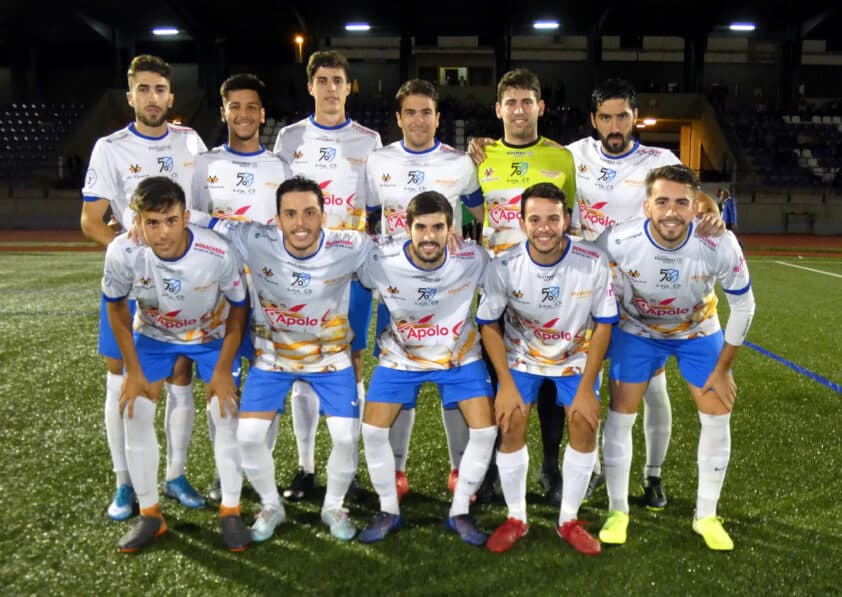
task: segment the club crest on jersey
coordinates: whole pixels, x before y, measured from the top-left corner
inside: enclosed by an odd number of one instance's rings
[[[605,167],[600,168],[600,175],[596,180],[603,182],[607,182],[609,183],[613,181],[616,176],[617,172],[616,170]]]
[[[550,287],[546,287],[541,289],[542,297],[542,302],[554,302],[558,300],[560,292],[559,286],[552,286]]]
[[[254,178],[254,174],[250,172],[236,172],[237,181],[236,186],[249,187],[253,186]]]
[[[293,279],[292,282],[292,286],[305,287],[309,286],[311,279],[311,274],[304,272],[293,272],[292,275]]]
[[[182,287],[182,283],[180,280],[173,278],[164,278],[163,280],[165,284],[164,292],[169,292],[175,294],[179,293]]]
[[[162,156],[157,158],[157,162],[159,165],[159,173],[168,173],[173,171],[174,167],[174,159],[170,156]]]
[[[132,174],[138,174],[142,172],[142,167],[138,164],[131,164],[129,167],[129,172]]]
[[[643,297],[633,297],[632,302],[641,314],[652,317],[673,317],[679,315],[686,315],[691,309],[673,306],[672,305],[676,297],[665,299],[655,304],[648,303]]]
[[[515,177],[521,177],[526,176],[529,170],[529,166],[528,162],[511,162],[511,172],[510,176]]]
[[[434,300],[437,292],[436,288],[430,287],[425,287],[423,288],[418,288],[418,297],[416,303],[423,304],[436,304],[437,301]]]
[[[85,187],[89,187],[95,184],[97,180],[97,174],[93,168],[88,168],[85,179]]]
[[[411,170],[408,172],[407,185],[422,185],[425,179],[425,175],[424,171],[420,170]]]
[[[319,156],[318,161],[323,162],[333,162],[336,156],[336,149],[333,147],[319,147]]]
[[[659,272],[661,276],[659,282],[665,282],[674,283],[678,281],[680,275],[678,269],[670,268],[662,268]]]
[[[517,220],[520,212],[520,205],[521,195],[517,195],[517,196],[507,201],[507,202],[495,205],[489,210],[489,218],[494,224],[509,223]]]

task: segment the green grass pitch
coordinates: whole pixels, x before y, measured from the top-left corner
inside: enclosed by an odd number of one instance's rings
[[[379,545],[343,544],[331,538],[319,519],[320,498],[287,506],[289,520],[270,541],[235,555],[223,550],[213,507],[190,512],[168,499],[162,503],[171,531],[151,548],[132,557],[116,553],[115,542],[130,526],[109,520],[104,513],[114,487],[103,427],[104,365],[95,350],[102,253],[0,253],[0,261],[0,543],[0,591],[4,594],[181,594],[542,595],[564,593],[594,595],[666,594],[671,595],[839,595],[842,536],[839,469],[842,458],[839,439],[841,394],[751,349],[742,349],[735,371],[740,394],[732,420],[732,457],[719,509],[737,546],[732,553],[711,553],[690,528],[695,498],[698,421],[691,400],[673,364],[668,371],[674,414],[673,439],[663,475],[670,504],[661,514],[650,513],[633,501],[628,543],[591,559],[576,553],[555,535],[556,510],[542,503],[539,494],[540,447],[535,415],[530,432],[530,533],[512,552],[497,554],[467,546],[441,527],[450,500],[445,488],[449,465],[436,394],[426,388],[419,405],[408,469],[412,490],[403,505],[406,527]],[[765,257],[749,259],[759,308],[748,340],[840,385],[839,340],[842,261]],[[213,467],[204,414],[198,412],[188,468],[189,479],[201,490],[211,482]],[[297,463],[289,416],[285,416],[276,451],[277,477],[281,485],[290,479]],[[490,531],[506,517],[503,503],[473,509],[481,526]],[[644,460],[640,416],[635,431],[632,495],[638,494],[637,480]],[[580,514],[597,529],[608,503],[604,490]],[[377,509],[374,501],[350,508],[353,520],[361,527]],[[322,479],[330,441],[322,423],[317,454]],[[244,494],[243,511],[248,523],[258,508],[253,493]],[[829,276],[781,264],[790,263],[836,274]],[[369,482],[361,457],[362,479]]]

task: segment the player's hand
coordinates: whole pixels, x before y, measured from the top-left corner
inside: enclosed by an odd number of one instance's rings
[[[736,385],[733,377],[729,371],[720,371],[715,368],[706,381],[702,389],[702,393],[713,392],[729,413],[732,412],[736,398]]]
[[[133,408],[136,398],[142,396],[154,401],[158,397],[153,397],[149,382],[142,373],[134,374],[125,374],[120,396],[120,411],[121,415],[125,414],[130,420],[133,416]]]
[[[712,236],[715,237],[722,235],[725,230],[725,223],[719,215],[711,212],[706,212],[698,216],[695,220],[695,233],[697,236],[708,237]]]
[[[112,216],[109,220],[106,225],[113,231],[116,236],[120,234],[125,231],[122,226],[119,221],[118,221]]]
[[[566,409],[566,415],[569,422],[573,421],[574,416],[578,416],[582,417],[595,434],[599,426],[600,415],[600,404],[598,398],[592,388],[581,388],[580,386],[576,393],[570,407]]]
[[[496,422],[501,432],[506,433],[510,425],[512,415],[518,410],[525,416],[527,412],[527,408],[519,392],[513,385],[499,384],[494,404],[494,410]]]
[[[137,246],[146,246],[146,242],[139,225],[135,220],[132,225],[128,232],[128,236],[131,241]]]
[[[486,157],[484,147],[493,143],[494,143],[494,139],[487,137],[474,137],[469,141],[468,153],[474,163],[478,165],[484,161]]]
[[[227,411],[233,417],[237,416],[239,400],[235,383],[233,377],[230,372],[224,373],[214,372],[208,385],[206,393],[209,403],[215,395],[218,400],[220,416],[224,418]]]
[[[461,235],[452,231],[447,240],[447,249],[449,253],[457,253],[462,248],[464,244],[464,240]]]

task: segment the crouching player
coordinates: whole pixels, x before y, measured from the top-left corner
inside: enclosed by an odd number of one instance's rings
[[[445,406],[458,405],[469,427],[468,442],[460,462],[458,478],[446,526],[468,544],[483,545],[487,535],[478,529],[469,512],[470,500],[479,488],[488,467],[497,433],[493,420],[491,400],[492,390],[487,370],[482,360],[478,336],[471,309],[476,289],[483,281],[489,257],[483,247],[470,243],[454,253],[447,251],[447,242],[452,232],[453,210],[445,196],[435,191],[427,191],[414,196],[406,210],[408,240],[389,242],[378,248],[358,274],[364,286],[378,289],[390,315],[389,325],[378,338],[381,355],[369,385],[362,427],[365,455],[372,484],[380,498],[380,510],[358,537],[362,543],[378,542],[402,526],[396,485],[394,453],[389,440],[390,428],[403,407],[414,408],[421,385],[429,381],[437,385]]]
[[[668,358],[674,355],[698,408],[701,425],[698,447],[698,489],[693,530],[702,536],[710,550],[733,550],[733,542],[715,513],[730,456],[730,416],[736,397],[736,387],[730,371],[756,310],[749,275],[739,244],[731,231],[711,238],[693,235],[693,220],[699,208],[695,197],[699,184],[694,172],[681,165],[654,168],[646,177],[645,219],[639,218],[609,228],[597,241],[610,254],[618,279],[622,320],[613,333],[609,352],[611,401],[602,438],[610,513],[598,536],[603,543],[625,544],[629,519],[628,496],[629,470],[632,458],[632,430],[638,408],[652,373],[663,366]],[[713,289],[718,279],[730,306],[730,315],[723,335],[717,314],[717,299]]]
[[[520,226],[528,239],[493,260],[477,314],[481,329],[483,343],[499,378],[494,408],[502,439],[496,458],[503,493],[508,509],[508,520],[498,527],[487,541],[488,550],[505,552],[527,533],[526,486],[529,457],[525,441],[529,415],[543,381],[549,380],[556,385],[558,404],[566,409],[570,439],[563,458],[562,470],[563,484],[557,533],[578,551],[595,556],[601,547],[576,518],[596,459],[596,436],[599,419],[598,376],[609,342],[612,326],[619,318],[608,262],[603,252],[588,243],[572,240],[565,232],[570,222],[564,192],[551,183],[538,183],[526,189],[521,196]],[[505,332],[501,332],[498,319],[505,316]]]
[[[182,188],[167,177],[151,177],[140,182],[131,198],[136,220],[147,246],[136,246],[124,233],[108,246],[102,284],[110,324],[124,360],[126,371],[120,401],[124,427],[128,469],[140,506],[140,517],[133,529],[118,541],[118,551],[129,553],[144,547],[168,530],[160,509],[158,487],[159,450],[154,423],[155,409],[165,379],[172,374],[176,360],[183,355],[197,363],[198,375],[205,382],[211,410],[219,415],[216,419],[217,428],[235,435],[237,403],[232,371],[247,316],[247,303],[239,259],[226,242],[213,232],[188,226],[189,217]],[[221,519],[223,538],[230,550],[244,550],[248,537],[238,512],[230,512]],[[237,452],[216,450],[218,469],[239,469]],[[132,292],[136,295],[138,308],[134,318],[134,331],[126,297]]]

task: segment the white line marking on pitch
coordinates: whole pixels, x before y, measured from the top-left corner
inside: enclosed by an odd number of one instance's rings
[[[840,278],[842,278],[842,274],[833,273],[812,268],[789,263],[781,261],[775,261],[775,263],[785,266],[791,267],[829,276]]]

